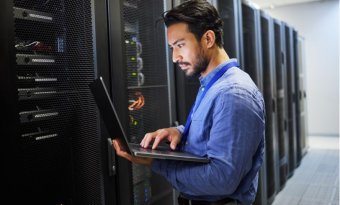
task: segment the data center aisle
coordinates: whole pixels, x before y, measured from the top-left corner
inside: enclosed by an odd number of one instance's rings
[[[339,205],[339,137],[327,137],[323,136],[317,137],[312,136],[308,138],[310,147],[307,153],[303,159],[299,167],[295,171],[294,175],[289,179],[286,185],[280,193],[276,197],[272,205]]]

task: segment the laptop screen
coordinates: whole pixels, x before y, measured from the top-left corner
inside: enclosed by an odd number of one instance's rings
[[[110,136],[114,138],[114,139],[119,138],[127,149],[125,150],[129,153],[132,154],[128,143],[127,137],[122,126],[115,108],[110,98],[110,96],[107,89],[105,85],[102,77],[99,77],[93,82],[89,84],[90,89],[94,97],[99,110],[104,122],[106,128]]]
[[[121,141],[126,148],[125,151],[132,155],[143,157],[148,157],[161,159],[165,159],[180,160],[201,162],[206,163],[210,160],[206,157],[201,157],[193,155],[189,153],[171,151],[168,145],[165,150],[158,150],[146,149],[142,148],[137,144],[133,144],[129,143],[128,139],[125,133],[118,116],[115,108],[111,100],[107,89],[103,81],[102,77],[100,77],[89,85],[98,107],[106,128],[108,132],[111,137],[121,139]]]

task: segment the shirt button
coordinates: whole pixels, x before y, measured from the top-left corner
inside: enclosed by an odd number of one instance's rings
[[[204,91],[204,88],[200,89],[203,91]]]

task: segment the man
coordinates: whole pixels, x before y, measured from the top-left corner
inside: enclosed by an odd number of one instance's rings
[[[258,172],[263,161],[265,116],[263,97],[249,76],[239,68],[236,59],[230,59],[223,48],[222,35],[222,22],[215,8],[207,2],[202,0],[192,0],[182,4],[165,13],[163,18],[167,28],[168,43],[172,51],[173,61],[185,72],[187,76],[200,75],[199,79],[201,84],[193,109],[187,120],[186,126],[182,126],[160,129],[151,133],[146,134],[140,145],[145,148],[153,142],[152,148],[155,149],[162,140],[168,140],[172,149],[181,149],[199,156],[207,156],[210,160],[208,164],[179,161],[165,160],[155,160],[131,156],[123,150],[119,141],[113,139],[113,144],[118,155],[127,159],[134,163],[142,164],[150,166],[154,172],[163,176],[180,192],[179,204],[251,204],[255,199],[258,183]]]

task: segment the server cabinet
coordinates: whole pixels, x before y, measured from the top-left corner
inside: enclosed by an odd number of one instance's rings
[[[263,90],[262,57],[261,37],[260,22],[260,10],[255,7],[254,5],[243,3],[242,6],[243,43],[244,47],[244,63],[243,68],[251,77],[263,94]],[[259,205],[267,205],[266,168],[266,161],[265,159],[263,165],[261,168],[259,175],[258,190],[256,198],[254,204]],[[264,157],[266,158],[266,152]]]
[[[231,0],[227,1],[223,0],[209,0],[217,9],[223,22],[223,37],[224,47],[226,51],[230,58],[237,58],[240,65],[242,69],[244,66],[243,52],[242,23],[242,11],[241,0]]]
[[[299,84],[300,86],[299,79],[299,69],[298,57],[299,59],[298,52],[298,33],[294,28],[293,30],[293,51],[294,71],[294,79],[295,89],[294,93],[295,93],[294,97],[295,97],[294,101],[296,102],[295,105],[296,119],[295,117],[296,133],[296,167],[299,166],[302,158],[302,154],[301,135],[301,123],[300,118],[301,120],[300,114],[301,116],[300,105],[300,91]]]
[[[162,128],[171,126],[173,121],[174,105],[174,100],[172,96],[174,92],[172,88],[173,74],[172,66],[170,66],[164,24],[158,21],[165,9],[171,8],[170,1],[136,0],[109,0],[109,18],[110,60],[111,90],[113,102],[118,108],[118,114],[121,118],[122,122],[131,142],[139,143],[146,133]],[[172,188],[165,179],[152,173],[150,168],[143,166],[130,163],[123,159],[119,158],[116,164],[117,172],[117,176],[118,204],[173,204],[173,193]]]
[[[260,18],[260,10],[251,5],[248,5],[244,3],[242,4],[243,34],[244,65],[243,67],[244,71],[248,73],[261,91],[263,94],[262,67],[261,43]]]
[[[263,12],[261,12],[261,25],[262,47],[263,76],[264,96],[266,111],[266,152],[267,186],[267,190],[268,204],[272,203],[274,199],[277,192],[276,187],[278,176],[278,166],[276,166],[276,162],[279,161],[278,150],[277,121],[277,116],[276,112],[277,108],[276,101],[276,84],[275,77],[276,79],[275,60],[274,28],[273,20],[270,16]]]
[[[301,157],[302,157],[307,153],[308,147],[307,124],[307,116],[306,95],[306,90],[305,63],[305,59],[304,54],[305,56],[304,45],[304,39],[303,37],[298,35],[297,40],[297,50],[298,66],[299,88],[299,97],[300,119],[300,139],[301,153]]]
[[[285,48],[285,28],[282,22],[278,20],[274,20],[275,42],[275,50],[276,74],[277,96],[277,117],[278,115],[277,122],[278,126],[279,152],[279,158],[278,165],[280,168],[279,174],[280,179],[277,187],[277,191],[283,189],[287,179],[288,169],[288,147],[287,118],[287,114],[286,107],[287,103],[286,70],[286,66],[285,55],[286,57]]]
[[[1,110],[2,114],[1,125],[3,144],[2,148],[3,170],[2,179],[5,190],[4,198],[12,204],[103,204],[109,201],[105,191],[110,189],[108,182],[114,182],[108,175],[106,156],[107,146],[106,139],[102,138],[98,113],[88,87],[99,71],[95,65],[96,57],[96,48],[94,12],[105,4],[98,3],[96,7],[93,1],[87,0],[65,1],[15,0],[13,1],[1,1],[1,58],[0,63],[2,68],[0,77],[2,106]],[[114,197],[114,191],[109,197]]]
[[[288,123],[289,145],[289,162],[288,177],[292,176],[297,163],[297,144],[296,139],[297,141],[296,134],[296,118],[295,83],[295,74],[294,59],[293,28],[285,24],[286,45],[286,49],[287,83],[287,90],[288,94],[287,98],[288,110]]]

